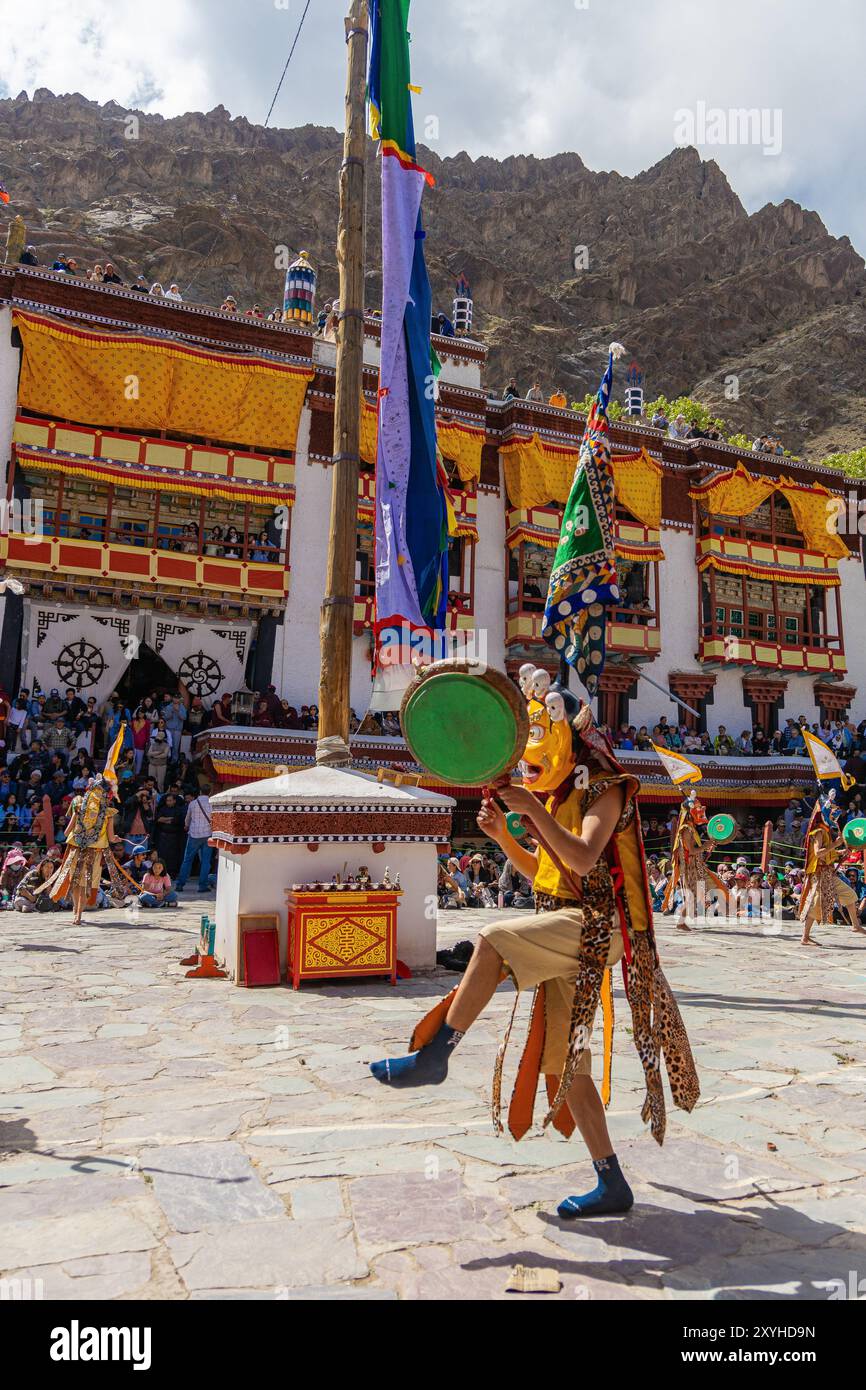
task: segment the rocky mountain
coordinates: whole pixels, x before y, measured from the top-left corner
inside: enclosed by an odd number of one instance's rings
[[[692,394],[709,403],[735,431],[778,433],[789,448],[811,457],[863,445],[866,430],[866,266],[846,237],[832,238],[816,214],[788,201],[748,215],[718,166],[686,147],[634,178],[588,170],[577,154],[495,159],[419,154],[437,182],[425,197],[426,250],[436,303],[449,312],[454,279],[462,270],[473,286],[477,333],[490,347],[487,384],[493,394],[513,373],[524,390],[538,376],[546,388],[560,383],[573,399],[595,388],[606,343],[619,338],[644,369],[648,396]],[[280,298],[279,247],[308,248],[319,271],[320,302],[336,294],[335,236],[342,137],[330,128],[263,129],[218,108],[170,119],[43,90],[0,101],[0,176],[44,263],[63,250],[87,265],[110,258],[122,275],[178,282],[189,300],[215,304],[232,291],[242,308],[257,301],[268,311]],[[368,304],[376,306],[379,294],[378,170],[373,143],[369,145]]]

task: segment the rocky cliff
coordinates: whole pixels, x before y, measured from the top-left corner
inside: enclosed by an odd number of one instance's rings
[[[788,201],[748,215],[718,166],[680,148],[635,178],[588,170],[577,154],[504,159],[419,155],[437,181],[425,197],[426,246],[435,302],[449,313],[454,279],[463,270],[474,288],[477,333],[490,347],[487,383],[494,394],[513,373],[524,390],[537,375],[546,389],[560,383],[573,399],[595,387],[606,343],[618,337],[644,369],[649,396],[694,394],[721,412],[732,430],[779,433],[789,447],[813,457],[863,444],[866,434],[866,268],[848,240],[830,236],[817,214]],[[128,280],[137,272],[166,283],[177,280],[188,299],[213,304],[232,291],[242,308],[258,301],[267,311],[280,300],[282,275],[275,265],[279,247],[308,248],[320,273],[320,301],[337,292],[334,247],[341,137],[330,129],[270,130],[230,116],[224,108],[167,119],[43,90],[0,102],[0,175],[44,263],[63,250],[87,265],[110,258]],[[375,307],[379,294],[378,168],[370,143],[368,220],[368,304]],[[732,400],[726,382],[736,377],[740,396]]]

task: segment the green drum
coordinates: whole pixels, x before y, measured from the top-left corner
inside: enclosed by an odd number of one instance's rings
[[[448,659],[423,667],[404,696],[400,712],[403,734],[414,759],[434,777],[452,785],[483,786],[511,770],[522,757],[528,737],[529,721],[522,695],[510,679],[501,672],[466,660]]]
[[[721,845],[726,843],[733,838],[736,828],[735,820],[730,815],[724,813],[713,816],[707,823],[707,834],[715,843]]]
[[[845,844],[851,848],[858,849],[866,849],[866,818],[861,817],[848,821],[843,828],[842,837]]]
[[[509,833],[516,839],[521,839],[526,833],[526,828],[519,814],[514,812],[508,812],[506,815],[506,825]]]

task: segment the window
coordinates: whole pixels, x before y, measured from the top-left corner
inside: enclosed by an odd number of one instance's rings
[[[458,614],[472,614],[474,610],[474,541],[466,536],[455,536],[450,539],[448,554],[448,610]]]
[[[730,575],[711,568],[702,575],[702,632],[705,639],[715,641],[731,636],[749,643],[769,643],[808,652],[842,651],[841,618],[838,592],[815,584],[761,580]],[[830,615],[835,612],[835,630]]]
[[[509,550],[508,580],[508,613],[543,613],[547,594],[554,553],[554,549],[529,541],[523,541]]]
[[[57,512],[53,509],[45,509],[43,515],[47,533],[57,537],[67,538],[69,534],[70,513],[66,511]]]
[[[798,531],[790,504],[781,494],[773,493],[764,503],[745,517],[728,517],[716,514],[709,516],[705,512],[700,516],[700,535],[750,541],[768,544],[776,544],[798,549],[806,548],[803,538]]]
[[[369,522],[358,522],[355,569],[355,598],[373,598],[375,590],[374,537],[373,524]]]

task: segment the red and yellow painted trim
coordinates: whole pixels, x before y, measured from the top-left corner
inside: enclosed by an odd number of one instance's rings
[[[633,624],[609,620],[607,624],[607,649],[636,656],[653,657],[661,651],[661,633],[658,627],[637,623]],[[506,647],[515,645],[526,646],[546,646],[542,638],[543,615],[539,613],[524,613],[510,614],[506,619]]]
[[[291,486],[295,480],[295,465],[293,460],[248,451],[192,444],[169,438],[154,438],[144,435],[98,429],[87,426],[32,419],[18,413],[13,432],[13,442],[30,450],[56,451],[110,463],[232,479],[241,482]]]
[[[197,478],[187,475],[167,475],[138,468],[70,455],[64,455],[17,447],[16,456],[19,465],[29,465],[42,471],[61,473],[66,477],[80,477],[118,486],[189,495],[202,495],[261,505],[279,505],[289,507],[294,506],[295,492],[294,487],[250,486],[235,480]]]
[[[706,536],[697,541],[697,566],[699,573],[711,568],[723,573],[743,576],[757,580],[812,584],[834,587],[840,584],[837,558],[813,551],[721,536]]]
[[[558,509],[541,507],[525,508],[508,507],[506,514],[506,546],[510,549],[525,541],[553,549],[559,544],[562,514]],[[618,520],[615,524],[615,553],[620,558],[645,562],[657,562],[665,559],[660,540],[660,530],[636,522]]]
[[[701,638],[699,642],[699,661],[722,665],[759,666],[773,668],[781,673],[789,672],[801,672],[821,674],[845,674],[848,669],[844,652],[829,650],[813,650],[754,639],[736,638],[736,656],[731,655],[731,642],[720,636],[711,638]]]
[[[146,588],[160,584],[236,596],[247,595],[281,601],[289,592],[289,572],[284,565],[247,562],[104,542],[62,538],[36,538],[16,533],[0,536],[0,567],[41,572],[47,578],[54,576],[60,581],[90,578],[97,581],[131,584]]]

